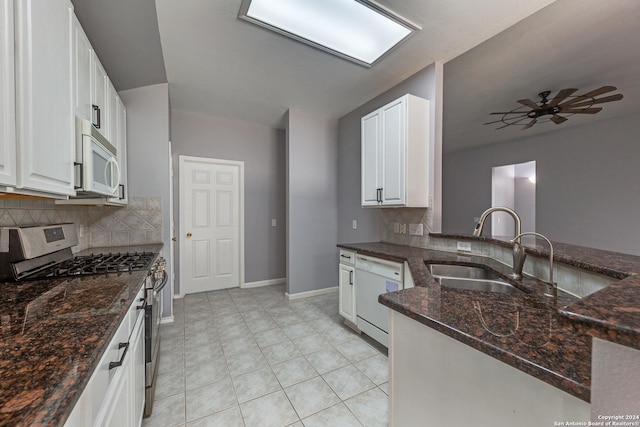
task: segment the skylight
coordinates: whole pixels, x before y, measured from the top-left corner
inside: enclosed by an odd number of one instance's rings
[[[369,67],[398,44],[420,28],[370,0],[243,0],[239,16],[240,18],[354,62]]]

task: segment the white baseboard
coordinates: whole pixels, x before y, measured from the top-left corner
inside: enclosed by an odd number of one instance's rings
[[[323,295],[338,292],[339,289],[337,285],[334,287],[326,288],[315,290],[305,292],[301,292],[293,294],[290,294],[285,292],[285,296],[287,300],[291,301],[292,300],[296,300],[311,297]]]
[[[174,316],[172,315],[167,317],[162,317],[160,321],[161,324],[167,324],[174,323]]]
[[[240,286],[240,288],[253,288],[267,286],[282,284],[285,284],[287,280],[286,278],[279,278],[275,279],[270,279],[261,281],[247,282]]]
[[[248,288],[255,288],[259,287],[275,285],[280,284],[286,284],[287,280],[286,278],[278,278],[276,279],[270,279],[261,281],[249,282],[240,285],[239,288],[243,289]],[[184,298],[185,294],[180,293],[173,295],[173,299],[180,299]],[[232,289],[234,288],[229,288]]]

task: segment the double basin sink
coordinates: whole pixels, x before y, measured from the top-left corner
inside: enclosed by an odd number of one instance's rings
[[[477,291],[492,292],[512,294],[523,294],[525,293],[505,280],[495,272],[479,267],[462,265],[446,264],[426,263],[433,278],[441,285],[446,287]]]

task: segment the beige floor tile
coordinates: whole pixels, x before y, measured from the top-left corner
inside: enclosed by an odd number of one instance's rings
[[[245,423],[246,427],[278,427],[287,426],[300,420],[286,395],[282,390],[278,391],[251,401],[241,404],[240,407]]]
[[[374,427],[388,427],[388,422],[389,399],[387,395],[378,388],[374,388],[347,400],[344,403],[363,425]]]
[[[339,402],[339,398],[326,383],[321,377],[317,377],[286,388],[284,390],[300,418],[304,418],[329,407]]]
[[[229,378],[206,386],[186,391],[186,415],[187,421],[192,421],[209,415],[238,404],[235,394],[233,386]]]
[[[276,377],[270,368],[266,367],[261,369],[252,371],[232,378],[232,383],[233,382],[239,404],[251,400],[260,397],[278,390],[282,388]]]
[[[315,377],[319,375],[317,371],[313,367],[304,357],[300,357],[277,364],[272,367],[273,371],[275,374],[282,387],[287,387]]]

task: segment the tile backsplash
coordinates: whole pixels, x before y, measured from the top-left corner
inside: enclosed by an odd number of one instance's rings
[[[72,222],[76,224],[79,238],[79,244],[74,250],[78,251],[91,247],[144,244],[162,242],[162,201],[160,197],[130,197],[128,206],[122,207],[65,205],[56,205],[53,200],[23,199],[8,199],[0,200],[0,226],[24,226],[36,224],[48,224],[64,222]]]
[[[418,247],[429,247],[430,238],[429,235],[433,228],[433,209],[423,208],[390,208],[386,209],[381,209],[381,240],[386,242],[406,245]],[[409,224],[423,224],[423,236],[418,236],[409,234]],[[401,224],[405,224],[406,229],[405,233],[396,233],[394,230],[394,223]]]

